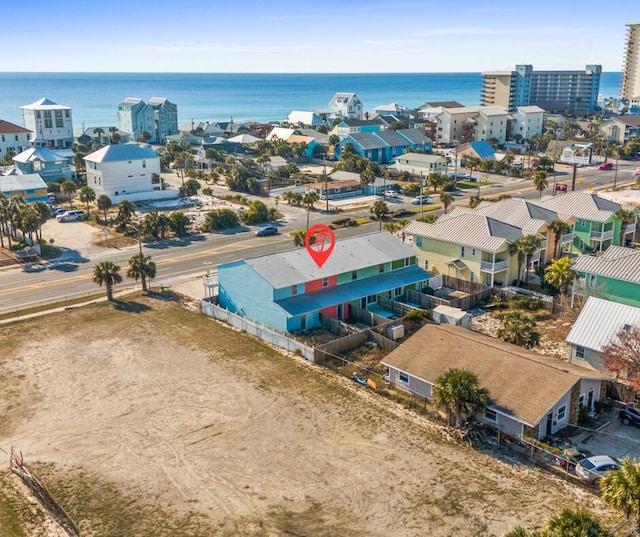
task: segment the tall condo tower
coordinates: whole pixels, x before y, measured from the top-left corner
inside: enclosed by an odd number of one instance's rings
[[[640,99],[640,22],[627,23],[627,36],[623,62],[623,74],[621,92],[621,99],[636,100]]]

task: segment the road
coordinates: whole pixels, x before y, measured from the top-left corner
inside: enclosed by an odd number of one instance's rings
[[[107,259],[125,267],[138,248],[134,245],[123,249],[109,249],[90,256],[83,256],[50,263],[35,264],[0,272],[0,314],[72,299],[85,296],[89,298],[101,291],[92,280],[92,267],[94,263]],[[151,255],[157,266],[155,285],[170,286],[203,274],[220,263],[287,250],[292,247],[291,237],[287,233],[305,226],[298,220],[294,220],[281,228],[280,235],[269,237],[256,237],[250,233],[196,235],[180,241],[176,240],[144,245],[145,253]],[[533,199],[539,196],[528,180],[510,180],[489,176],[486,181],[493,184],[481,185],[481,194],[485,197],[496,196],[503,193]],[[615,171],[601,171],[596,168],[577,168],[576,190],[592,187],[596,189],[613,185]],[[344,238],[378,230],[376,222],[335,231],[338,238]],[[633,182],[634,163],[620,163],[617,178],[618,185]],[[567,184],[571,190],[571,167],[559,166],[556,172],[556,181]],[[467,205],[468,197],[477,193],[476,189],[469,189],[455,196],[455,204]],[[335,218],[334,214],[312,213],[312,223],[327,223]],[[409,204],[410,198],[404,197],[400,200],[388,200],[393,209],[401,206],[417,208]],[[121,289],[135,285],[132,280],[126,278],[117,288]],[[368,210],[348,214],[353,218],[368,215]],[[553,194],[553,178],[550,177],[550,186],[543,194]]]

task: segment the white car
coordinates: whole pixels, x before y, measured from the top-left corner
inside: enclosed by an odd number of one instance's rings
[[[429,199],[427,195],[419,195],[414,198],[411,202],[412,204],[417,205],[429,203],[428,202]]]
[[[69,210],[65,212],[56,216],[57,222],[63,222],[80,221],[85,219],[85,212],[82,210]]]
[[[398,198],[398,193],[394,190],[386,190],[384,193],[384,197],[391,198]]]

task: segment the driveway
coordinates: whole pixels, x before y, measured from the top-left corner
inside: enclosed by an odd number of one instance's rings
[[[640,460],[640,427],[632,425],[628,426],[623,425],[618,418],[618,408],[601,416],[599,421],[601,424],[596,431],[588,431],[582,430],[571,438],[572,441],[578,448],[592,452],[595,455],[601,455],[605,454],[618,459],[629,457]]]
[[[107,250],[102,244],[104,240],[104,236],[102,231],[96,227],[85,222],[58,222],[55,218],[51,218],[43,225],[42,232],[43,239],[49,242],[53,241],[53,245],[62,250],[62,256],[58,260],[80,255],[89,258]]]

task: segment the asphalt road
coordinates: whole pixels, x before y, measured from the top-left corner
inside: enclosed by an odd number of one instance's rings
[[[90,298],[102,290],[92,281],[92,265],[106,259],[125,267],[137,250],[136,245],[119,250],[114,248],[89,256],[83,256],[80,252],[63,260],[50,263],[32,264],[19,268],[0,271],[0,314],[86,296]],[[144,252],[152,256],[157,266],[157,277],[153,285],[171,286],[204,273],[220,263],[292,249],[292,239],[287,233],[304,227],[299,218],[282,227],[280,235],[268,237],[256,237],[250,232],[198,235],[182,240],[174,240],[144,245]],[[539,196],[528,180],[512,180],[490,176],[486,180],[494,184],[481,185],[481,195],[490,197],[506,193],[531,199]],[[595,189],[613,185],[615,171],[601,171],[596,168],[577,168],[576,190],[591,187]],[[378,230],[378,223],[372,223],[339,230],[335,233],[339,239]],[[620,162],[617,174],[617,185],[632,183],[636,164]],[[558,166],[555,177],[557,182],[566,183],[571,190],[571,167]],[[468,189],[455,196],[455,204],[466,204],[469,197],[477,193],[476,189]],[[337,217],[318,212],[312,214],[312,223],[327,223]],[[389,204],[396,208],[400,206],[417,208],[409,203],[411,198],[406,196],[398,200],[389,200]],[[117,289],[140,285],[125,277]],[[349,214],[352,218],[369,215],[367,209]],[[550,177],[550,186],[543,194],[553,193],[553,177]]]

